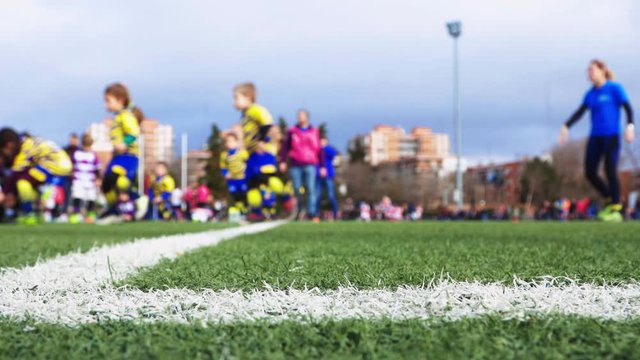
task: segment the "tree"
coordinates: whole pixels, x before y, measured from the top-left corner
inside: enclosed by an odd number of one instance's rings
[[[221,154],[224,149],[224,140],[222,136],[222,132],[217,124],[213,124],[211,132],[207,142],[207,147],[211,155],[206,163],[204,181],[211,191],[214,197],[225,197],[227,194],[226,180],[222,174],[220,166],[220,158]]]
[[[289,127],[288,123],[284,117],[280,116],[278,120],[278,125],[280,132],[281,135],[283,139],[287,135],[289,128]]]
[[[585,153],[587,144],[587,139],[579,139],[554,148],[551,154],[552,160],[552,164],[561,181],[560,187],[562,196],[572,198],[597,197],[598,195],[587,180],[584,170]]]
[[[326,138],[327,136],[328,131],[327,130],[327,124],[326,122],[322,122],[319,126],[318,128],[320,137],[322,138]]]
[[[366,154],[366,149],[364,145],[364,137],[361,135],[357,135],[352,141],[349,145],[348,151],[350,163],[360,163],[365,162]]]
[[[531,202],[535,204],[540,204],[546,200],[554,201],[560,194],[562,183],[561,178],[551,164],[537,157],[532,160],[527,162],[522,175],[521,184],[521,200],[525,203]]]

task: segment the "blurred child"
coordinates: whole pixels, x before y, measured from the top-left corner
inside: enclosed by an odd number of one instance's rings
[[[183,212],[183,208],[184,194],[181,188],[176,187],[171,194],[171,204],[174,218],[179,221],[182,221],[184,217]]]
[[[84,218],[89,223],[95,222],[95,204],[98,196],[100,164],[97,154],[92,150],[93,140],[90,134],[84,134],[81,141],[82,148],[72,152],[71,159],[74,167],[73,172],[71,189],[72,207],[72,213],[69,219],[71,223],[77,223],[82,222]]]
[[[28,224],[37,224],[34,202],[38,200],[40,185],[47,184],[60,186],[66,177],[71,174],[72,164],[67,154],[52,142],[32,137],[27,134],[20,135],[14,130],[10,128],[2,128],[0,132],[0,150],[8,168],[12,170],[5,183],[4,191],[6,196],[5,201],[7,207],[12,208],[19,203],[21,208],[21,216],[18,221]]]
[[[364,202],[361,202],[359,206],[360,212],[360,219],[361,221],[370,222],[371,220],[371,207],[368,203],[363,201]]]
[[[246,168],[249,155],[247,151],[240,148],[239,144],[238,137],[235,133],[228,133],[225,137],[225,142],[226,150],[221,153],[220,160],[220,167],[223,175],[226,179],[229,193],[233,202],[229,210],[229,220],[237,222],[242,220],[242,215],[247,212],[245,204],[248,189],[246,179]]]
[[[200,181],[198,185],[195,190],[195,208],[210,208],[213,199],[212,198],[211,192],[207,186],[204,181]]]
[[[108,207],[113,207],[116,201],[116,196],[119,191],[129,191],[131,197],[135,197],[136,174],[138,167],[138,139],[140,135],[140,123],[144,120],[144,115],[140,109],[133,104],[128,90],[125,85],[118,83],[113,83],[106,88],[104,94],[105,106],[108,111],[114,114],[113,124],[111,130],[111,139],[114,149],[114,156],[107,168],[102,183],[102,191],[104,192]],[[147,212],[148,200],[145,196],[139,199],[137,218],[141,218]]]
[[[322,176],[320,172],[321,167],[318,166],[316,186],[317,185],[318,207],[320,207],[322,195],[322,188],[326,190],[328,199],[331,206],[332,214],[335,221],[338,217],[338,203],[335,191],[335,182],[334,184],[335,174],[334,161],[339,155],[338,151],[333,146],[329,145],[328,140],[325,135],[321,139],[322,152],[324,153],[323,159],[324,161],[324,167],[326,170],[325,176]]]
[[[137,210],[136,207],[136,203],[132,200],[130,196],[130,192],[125,190],[120,190],[117,195],[117,199],[115,207],[115,213],[121,222],[131,222],[136,220],[136,214]]]
[[[393,205],[391,199],[387,196],[383,196],[382,200],[376,207],[377,212],[381,215],[384,219],[392,221],[398,221],[402,220],[402,215],[403,211],[402,207],[397,206]]]
[[[155,177],[151,185],[152,194],[153,198],[152,202],[154,206],[154,219],[157,219],[157,215],[164,220],[170,220],[172,217],[172,208],[171,199],[172,193],[175,189],[175,182],[172,176],[168,173],[169,171],[167,163],[163,162],[158,162],[155,167],[154,172]]]
[[[257,219],[263,217],[263,200],[262,193],[265,187],[269,187],[278,194],[283,191],[282,181],[275,176],[277,169],[277,147],[275,142],[269,135],[273,122],[271,115],[266,108],[256,104],[257,91],[255,85],[251,83],[244,83],[234,87],[234,107],[242,113],[243,146],[248,153],[246,179],[248,188],[247,199],[251,212],[252,218]]]
[[[202,178],[198,183],[194,185],[191,203],[193,204],[190,212],[192,222],[207,222],[212,219],[213,213],[211,206],[213,199],[210,190]]]
[[[55,221],[66,222],[66,220],[60,216],[63,212],[65,196],[63,184],[45,184],[40,187],[40,192],[41,204],[43,212],[43,219],[45,223],[50,223]]]

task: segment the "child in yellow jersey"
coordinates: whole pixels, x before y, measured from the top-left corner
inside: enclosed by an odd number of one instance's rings
[[[20,136],[15,130],[3,127],[0,131],[0,151],[4,165],[12,172],[5,182],[3,189],[6,195],[5,203],[8,208],[14,208],[19,201],[24,217],[19,218],[28,224],[35,224],[37,220],[34,209],[34,202],[38,199],[40,186],[46,184],[60,186],[71,173],[72,169],[72,163],[68,155],[53,142],[25,135]]]
[[[234,87],[234,105],[236,109],[242,112],[243,146],[249,154],[246,179],[248,187],[247,200],[253,216],[259,218],[262,214],[264,187],[270,187],[271,183],[282,182],[276,177],[277,165],[276,153],[278,149],[274,140],[269,137],[269,132],[273,124],[272,116],[266,108],[256,104],[256,86],[251,83],[244,83]],[[270,215],[273,211],[274,203],[270,202],[268,211]],[[275,189],[276,194],[283,189]]]
[[[166,220],[170,220],[173,216],[171,202],[171,195],[175,188],[175,181],[169,173],[168,165],[164,162],[158,162],[154,168],[155,177],[151,185],[152,197],[152,202],[154,206],[154,212],[153,216],[154,220],[160,218]]]
[[[133,197],[137,198],[134,192],[138,165],[138,141],[140,134],[140,123],[144,120],[144,115],[140,109],[133,104],[127,88],[122,84],[116,83],[108,86],[105,90],[104,94],[105,106],[108,111],[114,114],[111,131],[111,139],[114,149],[114,155],[105,172],[102,187],[108,206],[112,210],[115,204],[118,190],[130,191]]]
[[[246,175],[246,165],[249,155],[247,151],[239,147],[239,141],[238,136],[234,133],[228,133],[225,137],[225,142],[226,150],[221,153],[220,160],[220,166],[222,174],[226,179],[229,193],[233,201],[233,205],[229,209],[229,220],[234,221],[240,221],[243,213],[247,211],[245,206],[247,190]]]

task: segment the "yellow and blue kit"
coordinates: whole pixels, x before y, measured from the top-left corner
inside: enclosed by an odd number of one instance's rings
[[[29,170],[34,168],[39,170],[45,175],[34,173],[36,178],[42,183],[55,178],[69,176],[73,168],[72,163],[67,153],[52,142],[38,138],[24,137],[23,136],[20,149],[14,160],[11,168],[12,172],[20,172]]]
[[[222,152],[220,158],[220,166],[222,175],[226,177],[229,175],[227,179],[228,190],[230,194],[242,193],[247,191],[246,172],[247,160],[249,159],[249,155],[246,150],[238,149],[231,149]]]
[[[243,134],[243,143],[249,154],[247,162],[246,176],[248,188],[247,199],[252,212],[257,213],[261,212],[263,207],[268,208],[274,208],[275,204],[272,200],[275,197],[269,195],[269,184],[279,179],[275,176],[277,171],[277,160],[276,156],[278,149],[275,141],[268,136],[269,131],[273,125],[273,120],[271,115],[267,109],[257,104],[253,104],[243,112],[242,124]],[[257,151],[259,141],[265,143],[264,152],[261,153]]]
[[[271,115],[267,109],[257,104],[253,104],[243,112],[242,122],[243,140],[244,147],[251,155],[256,151],[258,143],[262,141],[266,143],[265,151],[270,153],[276,156],[277,150],[277,146],[274,140],[269,137],[268,133],[273,124],[273,120]]]
[[[110,134],[113,145],[125,144],[127,150],[123,153],[114,155],[105,172],[102,188],[109,205],[115,204],[116,198],[116,189],[121,190],[131,190],[132,186],[135,182],[138,165],[138,141],[140,134],[140,128],[138,120],[135,116],[128,108],[118,113],[114,118]]]
[[[73,166],[68,154],[53,142],[37,138],[22,136],[20,148],[17,154],[13,159],[11,163],[11,174],[5,183],[5,191],[18,196],[23,210],[27,215],[33,212],[33,202],[38,198],[38,186],[45,184],[49,184],[58,186],[62,185],[66,177],[70,176],[72,171]]]
[[[246,168],[246,175],[247,179],[254,179],[262,177],[263,179],[259,182],[266,183],[269,176],[275,175],[277,171],[277,161],[276,156],[270,153],[266,152],[264,153],[254,153],[250,155],[247,161]]]
[[[275,155],[267,152],[262,153],[255,153],[251,154],[247,162],[247,167],[246,171],[248,183],[250,189],[247,194],[247,200],[252,211],[257,213],[261,208],[275,208],[275,196],[282,192],[282,181],[276,176],[277,170],[276,164],[277,162]]]
[[[125,144],[127,147],[126,153],[137,157],[139,152],[138,143],[138,139],[140,135],[140,127],[139,122],[131,110],[126,109],[115,115],[112,124],[110,134],[112,144]]]
[[[161,215],[163,219],[168,220],[172,217],[171,194],[175,189],[175,181],[171,175],[167,174],[163,176],[156,177],[151,185],[151,189],[153,194],[153,198],[161,198],[163,202],[160,202],[158,206],[158,210]]]

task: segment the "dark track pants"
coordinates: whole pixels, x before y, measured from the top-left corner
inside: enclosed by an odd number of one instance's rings
[[[617,171],[620,154],[620,136],[615,135],[611,136],[591,136],[588,141],[586,152],[585,168],[586,176],[589,181],[593,186],[605,199],[610,200],[614,203],[620,203],[620,188]],[[598,174],[599,164],[603,158],[608,187]]]

